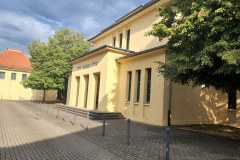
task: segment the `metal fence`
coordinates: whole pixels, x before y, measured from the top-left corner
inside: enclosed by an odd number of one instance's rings
[[[50,115],[60,120],[62,120],[65,122],[69,122],[74,126],[80,126],[84,129],[87,130],[89,127],[90,122],[89,117],[89,111],[81,112],[80,112],[75,108],[64,105],[58,104],[51,104],[45,103],[38,101],[32,101],[21,98],[21,102],[25,104],[29,107],[36,112],[42,112],[46,114]]]

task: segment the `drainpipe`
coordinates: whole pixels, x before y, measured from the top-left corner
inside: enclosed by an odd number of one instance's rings
[[[172,92],[172,82],[169,80],[168,84],[169,83],[168,99],[168,117],[167,115],[168,120],[168,124],[166,130],[166,160],[169,160],[170,158],[170,134],[171,118],[171,108]]]

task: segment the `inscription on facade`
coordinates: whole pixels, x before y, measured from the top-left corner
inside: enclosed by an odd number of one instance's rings
[[[95,61],[93,62],[79,66],[77,68],[78,70],[85,69],[95,66],[98,64],[98,61]]]

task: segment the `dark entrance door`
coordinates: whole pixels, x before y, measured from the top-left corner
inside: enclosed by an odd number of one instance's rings
[[[96,74],[95,73],[96,85],[96,93],[95,97],[96,95],[95,104],[95,109],[98,110],[99,100],[99,96],[100,82],[100,73]]]

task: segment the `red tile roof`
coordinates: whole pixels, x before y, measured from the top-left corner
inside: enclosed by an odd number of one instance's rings
[[[32,69],[32,67],[29,59],[22,51],[14,49],[7,49],[7,50],[0,52],[0,68],[16,69],[18,70],[31,71]]]

